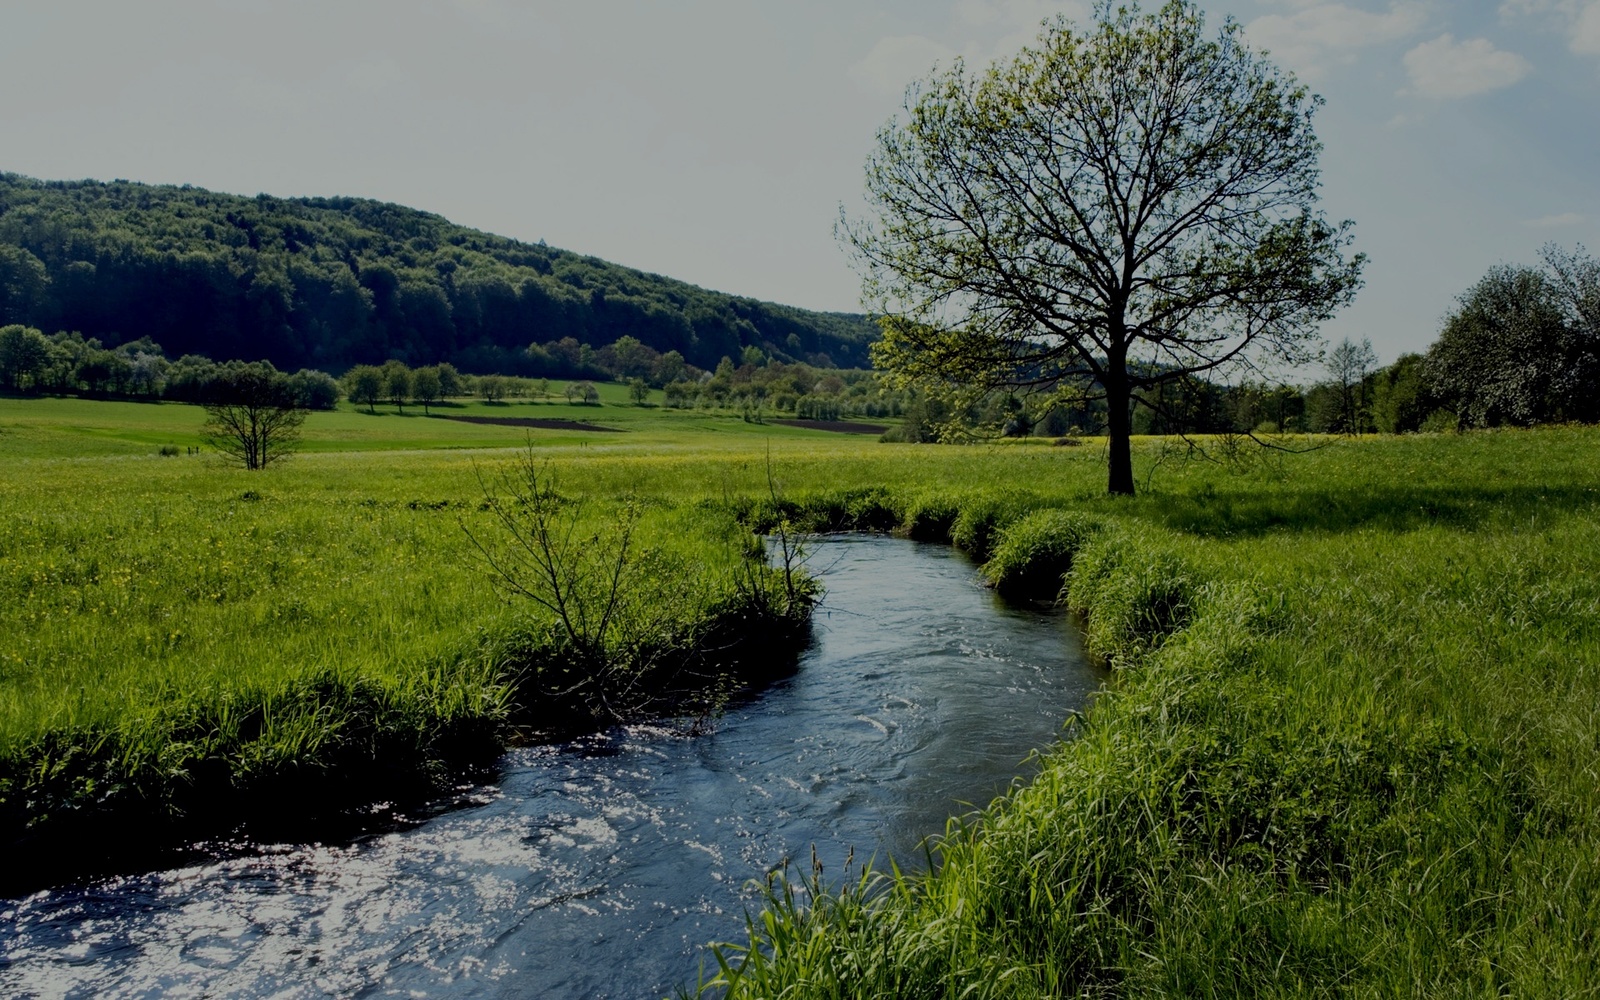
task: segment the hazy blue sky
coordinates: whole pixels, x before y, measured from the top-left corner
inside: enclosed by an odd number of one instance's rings
[[[856,309],[857,284],[831,234],[839,206],[858,208],[863,159],[908,82],[955,53],[980,62],[1015,51],[1048,13],[1086,14],[1087,3],[1014,0],[521,2],[517,0],[140,0],[7,0],[0,9],[0,169],[46,178],[125,178],[250,194],[371,196],[438,212],[460,223],[599,256],[719,289],[820,309]],[[1600,244],[1600,0],[1348,0],[1210,0],[1213,18],[1230,15],[1328,100],[1320,116],[1327,213],[1357,221],[1358,246],[1373,258],[1359,302],[1326,329],[1330,338],[1369,336],[1383,358],[1427,346],[1454,297],[1496,262],[1531,261],[1542,242]]]

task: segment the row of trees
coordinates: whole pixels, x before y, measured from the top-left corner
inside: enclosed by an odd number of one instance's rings
[[[162,347],[146,338],[107,349],[96,339],[74,332],[60,332],[47,336],[37,329],[14,324],[0,328],[0,388],[14,393],[80,394],[89,396],[155,400],[163,399],[195,403],[206,401],[214,385],[231,378],[238,361],[220,362],[192,353],[170,361]],[[284,376],[300,408],[331,409],[341,396],[337,380],[318,370],[304,369]]]

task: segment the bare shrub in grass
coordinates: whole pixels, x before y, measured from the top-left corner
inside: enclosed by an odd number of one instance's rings
[[[532,604],[536,618],[504,641],[500,657],[522,669],[521,687],[537,703],[529,707],[537,726],[559,728],[610,723],[686,709],[704,712],[706,704],[721,700],[736,681],[738,650],[753,641],[770,643],[807,621],[815,587],[803,573],[793,539],[785,535],[782,570],[767,567],[764,550],[733,561],[731,580],[692,550],[638,544],[644,502],[627,497],[613,509],[560,493],[553,471],[528,450],[510,471],[491,482],[480,480],[493,531],[475,530],[463,517],[462,528],[487,564],[494,584],[505,596]]]

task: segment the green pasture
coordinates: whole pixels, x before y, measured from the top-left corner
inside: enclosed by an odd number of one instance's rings
[[[673,445],[689,439],[712,446],[718,439],[834,437],[837,433],[780,424],[783,414],[764,414],[761,423],[746,421],[735,411],[699,409],[680,410],[663,407],[659,390],[645,406],[633,404],[624,385],[600,384],[600,405],[569,404],[556,384],[547,398],[511,399],[495,402],[461,398],[428,408],[379,404],[373,410],[345,401],[336,410],[311,412],[304,426],[300,451],[304,453],[452,448],[502,448],[522,445],[530,439],[541,447],[585,444],[605,448]],[[156,454],[163,446],[184,450],[200,445],[205,413],[199,406],[169,402],[122,402],[61,398],[28,399],[0,397],[0,459]],[[473,423],[460,417],[564,421],[610,428],[612,433],[560,428],[542,428]]]
[[[303,453],[260,473],[155,451],[200,422],[194,407],[7,399],[0,406],[0,793],[10,828],[126,794],[157,797],[177,811],[208,772],[251,788],[300,783],[374,756],[443,762],[462,733],[504,743],[517,657],[542,619],[497,591],[466,533],[490,527],[484,503],[527,442],[601,537],[634,499],[641,552],[633,598],[642,616],[690,632],[729,599],[752,529],[889,529],[967,548],[1000,586],[1062,599],[1084,613],[1090,646],[1116,666],[1111,687],[1046,757],[1040,777],[947,831],[932,874],[779,882],[749,941],[722,950],[730,996],[1583,996],[1600,978],[1600,625],[1600,430],[1589,428],[1281,441],[1282,451],[1157,439],[1136,441],[1137,498],[1106,497],[1100,443],[921,446],[624,405],[468,404],[462,412],[554,413],[632,428],[621,434],[550,433],[350,410],[312,416]]]

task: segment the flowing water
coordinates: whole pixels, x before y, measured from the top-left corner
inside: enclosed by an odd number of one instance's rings
[[[922,839],[970,804],[982,804],[1028,769],[1025,758],[1057,737],[1068,710],[1082,706],[1102,678],[1082,657],[1073,629],[1057,611],[1007,604],[980,586],[970,563],[947,548],[881,537],[846,536],[813,542],[810,567],[828,586],[810,647],[793,677],[728,711],[708,735],[662,727],[629,726],[562,745],[514,751],[503,760],[500,780],[470,803],[408,829],[341,846],[289,847],[0,902],[0,997],[661,997],[695,980],[709,940],[738,940],[764,874],[791,859],[796,872],[810,871],[813,846],[827,878],[840,874],[848,854],[917,863]]]

